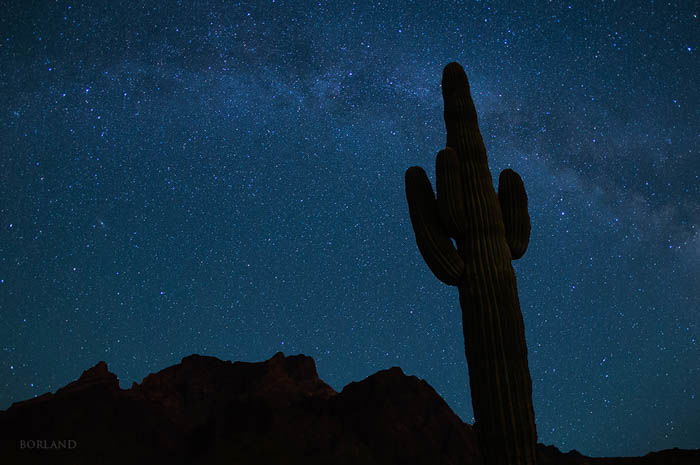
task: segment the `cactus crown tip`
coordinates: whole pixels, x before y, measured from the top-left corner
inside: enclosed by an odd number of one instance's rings
[[[463,71],[463,68],[458,62],[454,61],[449,63],[444,67],[444,72],[451,71]]]
[[[461,65],[456,62],[452,62],[445,66],[443,71],[442,82],[442,90],[444,95],[448,95],[456,90],[464,88],[468,88],[468,82],[466,73]]]

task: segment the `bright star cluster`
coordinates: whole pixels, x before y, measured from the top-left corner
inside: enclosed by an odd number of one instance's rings
[[[700,435],[700,189],[697,12],[692,2],[616,1],[529,2],[513,1],[266,1],[136,2],[60,1],[8,3],[0,17],[0,364],[0,407],[61,387],[102,359],[126,386],[195,352],[246,362],[266,359],[278,351],[315,357],[320,376],[336,389],[393,365],[428,381],[466,422],[473,422],[457,292],[437,281],[419,256],[408,216],[403,184],[405,168],[420,164],[433,176],[435,155],[445,144],[440,85],[442,66],[456,60],[467,68],[494,179],[506,167],[520,172],[529,195],[532,235],[529,251],[515,266],[526,329],[539,441],[597,456],[639,455],[670,447],[698,448]]]

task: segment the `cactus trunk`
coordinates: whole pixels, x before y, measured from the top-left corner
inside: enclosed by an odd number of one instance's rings
[[[519,306],[514,273],[510,265],[501,269],[484,266],[487,262],[498,263],[497,257],[484,254],[465,268],[465,280],[470,280],[471,284],[464,282],[458,286],[462,313],[465,348],[468,365],[472,402],[480,448],[486,464],[534,464],[536,436],[531,396],[531,381],[527,361],[527,351],[524,338],[524,326]]]
[[[511,262],[524,254],[529,240],[530,228],[526,194],[521,179],[514,171],[506,170],[500,175],[498,195],[493,187],[486,154],[464,69],[456,63],[451,63],[444,69],[442,85],[447,133],[447,148],[439,153],[436,161],[437,199],[424,171],[418,167],[408,168],[406,175],[406,191],[411,219],[420,251],[432,271],[441,281],[458,287],[476,430],[485,465],[535,465],[536,433],[523,321],[517,291],[515,275]]]

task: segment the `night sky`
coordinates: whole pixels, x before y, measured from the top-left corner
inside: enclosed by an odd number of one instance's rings
[[[3,2],[0,29],[0,407],[62,387],[102,359],[126,386],[195,352],[230,360],[261,361],[278,351],[315,357],[320,376],[336,389],[394,365],[429,382],[465,421],[473,422],[457,292],[434,278],[419,254],[409,220],[402,178],[407,167],[421,164],[433,177],[435,155],[445,144],[440,82],[443,65],[458,60],[468,72],[494,179],[508,166],[521,174],[529,194],[532,236],[528,252],[515,265],[524,315],[539,441],[591,455],[640,455],[654,449],[700,447],[700,194],[698,58],[698,3],[688,1],[466,2],[317,2],[272,0],[255,2],[206,1],[190,2]]]

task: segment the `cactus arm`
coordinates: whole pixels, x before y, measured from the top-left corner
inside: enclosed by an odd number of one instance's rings
[[[513,170],[507,169],[502,171],[499,177],[499,182],[498,197],[503,217],[507,242],[511,251],[512,259],[515,260],[521,258],[524,254],[528,246],[531,229],[530,218],[528,212],[528,201],[523,182],[519,175]]]
[[[436,201],[430,182],[424,170],[419,167],[412,167],[407,170],[405,175],[406,193],[410,216],[418,247],[427,265],[438,279],[448,285],[457,285],[460,281],[464,271],[464,263],[457,251],[439,217]]]
[[[450,146],[438,153],[436,160],[436,180],[437,202],[441,220],[447,231],[450,236],[456,239],[464,236],[466,229],[466,225],[469,223],[466,212],[465,198],[463,190],[463,178],[457,153]]]

